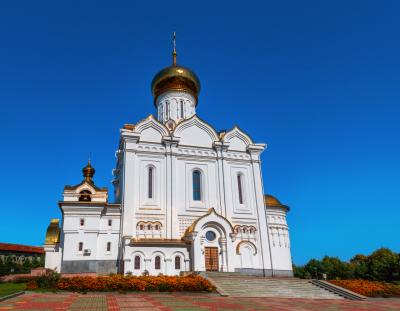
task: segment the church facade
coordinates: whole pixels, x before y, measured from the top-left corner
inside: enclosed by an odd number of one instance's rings
[[[119,273],[136,275],[149,274],[179,275],[183,272],[200,271],[240,272],[266,276],[292,276],[292,266],[289,235],[286,217],[289,208],[271,195],[264,195],[260,155],[267,148],[265,144],[256,143],[238,127],[219,132],[196,114],[200,84],[198,77],[190,69],[177,65],[175,49],[172,65],[160,71],[154,78],[151,85],[157,117],[151,115],[135,124],[125,124],[120,131],[119,147],[116,153],[116,165],[113,171],[114,202],[109,202],[107,189],[98,187],[93,180],[95,171],[90,162],[83,169],[84,181],[74,186],[66,186],[59,204],[63,219],[52,219],[47,230],[44,248],[46,253],[45,266],[62,273]]]

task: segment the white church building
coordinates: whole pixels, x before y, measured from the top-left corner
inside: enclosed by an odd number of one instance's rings
[[[61,220],[52,219],[47,230],[45,244],[45,266],[61,273],[95,273],[99,274],[118,273],[140,275],[147,273],[152,274],[178,275],[182,272],[202,271],[239,272],[264,276],[293,276],[288,228],[286,218],[289,208],[271,195],[264,195],[260,155],[267,148],[265,144],[256,143],[238,127],[219,132],[196,114],[200,89],[199,79],[193,71],[177,64],[175,48],[172,65],[160,71],[154,78],[151,85],[157,117],[151,115],[135,124],[125,124],[120,131],[119,147],[116,153],[116,165],[113,171],[114,202],[109,202],[108,188],[100,188],[92,181],[95,171],[90,162],[83,169],[84,181],[74,186],[65,186],[62,200],[58,203],[62,214]]]

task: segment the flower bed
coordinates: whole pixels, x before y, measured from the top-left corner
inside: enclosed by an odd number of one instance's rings
[[[88,276],[65,278],[60,278],[56,284],[56,288],[60,290],[77,291],[81,292],[92,291],[171,291],[202,291],[211,292],[215,290],[215,287],[206,279],[198,275],[192,274],[184,277],[172,276],[125,276],[119,275],[92,277]],[[33,280],[27,284],[27,289],[36,289],[42,287],[34,280]]]
[[[388,283],[375,281],[361,280],[330,280],[329,282],[335,285],[340,286],[347,289],[362,295],[369,297],[400,297],[400,285],[396,285]]]

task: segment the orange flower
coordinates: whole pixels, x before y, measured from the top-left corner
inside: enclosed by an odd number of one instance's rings
[[[361,280],[330,280],[331,283],[337,285],[355,292],[362,295],[369,297],[400,297],[400,286],[388,283],[375,281]]]
[[[215,290],[215,287],[207,280],[197,275],[192,274],[184,277],[170,276],[127,276],[117,275],[93,277],[83,277],[61,278],[56,287],[61,290],[78,291],[205,291],[210,292]]]

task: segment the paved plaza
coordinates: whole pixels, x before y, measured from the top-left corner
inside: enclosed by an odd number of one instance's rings
[[[400,299],[383,299],[379,300],[358,302],[345,300],[318,300],[296,299],[268,298],[248,298],[222,297],[218,295],[211,294],[157,293],[148,293],[138,294],[134,293],[124,294],[105,293],[103,294],[87,294],[63,293],[59,294],[43,293],[29,293],[1,302],[0,303],[0,310],[24,310],[49,311],[56,310],[60,311],[67,310],[75,311],[79,310],[96,311],[139,310],[143,311],[166,310],[177,310],[181,311],[198,310],[266,310],[281,311],[285,310],[308,311],[319,311],[323,310],[334,311],[339,311],[372,310],[376,311],[391,310],[400,310]]]

